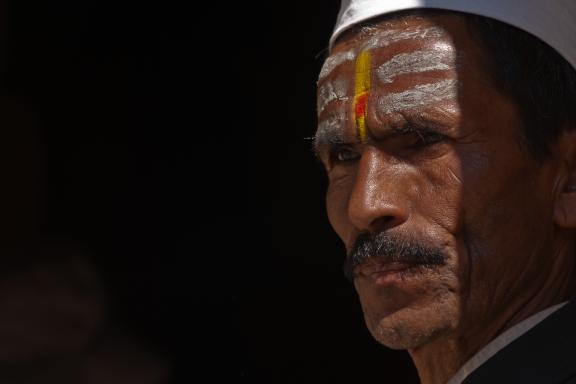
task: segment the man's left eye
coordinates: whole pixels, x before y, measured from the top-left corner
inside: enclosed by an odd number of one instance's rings
[[[333,164],[344,163],[350,162],[358,158],[360,156],[355,149],[343,146],[335,148],[331,151],[330,157]]]
[[[410,142],[408,146],[411,149],[417,149],[425,147],[440,142],[444,140],[445,136],[436,132],[426,131],[419,131],[413,132],[410,136]]]

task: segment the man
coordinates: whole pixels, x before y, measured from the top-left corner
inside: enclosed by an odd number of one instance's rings
[[[328,173],[327,207],[330,222],[349,252],[345,269],[357,289],[368,328],[376,340],[391,348],[408,350],[417,368],[422,383],[576,383],[576,356],[571,349],[576,343],[576,302],[570,302],[576,293],[576,69],[576,3],[570,0],[417,1],[353,0],[344,2],[318,84],[319,123],[314,146]]]

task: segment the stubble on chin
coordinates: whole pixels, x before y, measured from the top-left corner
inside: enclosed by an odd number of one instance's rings
[[[362,307],[366,324],[373,338],[381,344],[389,348],[398,350],[405,349],[410,350],[417,349],[449,335],[454,332],[458,324],[459,314],[456,297],[449,292],[445,292],[439,296],[391,311],[379,310],[362,303]]]

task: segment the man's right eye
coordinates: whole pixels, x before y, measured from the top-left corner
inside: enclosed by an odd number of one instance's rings
[[[330,155],[331,162],[335,165],[341,163],[346,163],[354,161],[360,157],[360,155],[356,149],[346,146],[339,146],[332,149]]]

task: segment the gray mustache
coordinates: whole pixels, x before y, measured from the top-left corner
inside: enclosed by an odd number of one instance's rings
[[[353,247],[349,253],[344,263],[343,269],[346,277],[349,281],[353,282],[355,275],[355,269],[367,261],[376,259],[380,262],[385,263],[397,262],[410,265],[427,266],[433,266],[444,265],[448,257],[443,250],[437,247],[428,244],[424,241],[397,235],[393,235],[383,232],[375,234],[365,233],[358,236]]]

